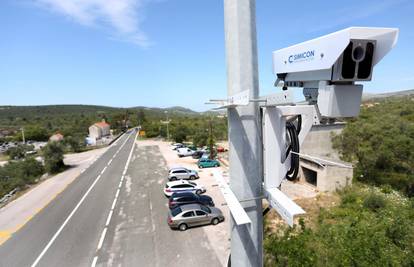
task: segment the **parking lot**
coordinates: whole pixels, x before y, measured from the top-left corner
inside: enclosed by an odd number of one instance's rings
[[[160,152],[169,168],[180,166],[198,171],[200,178],[194,181],[204,186],[207,190],[205,194],[213,198],[216,207],[220,209],[225,217],[225,221],[214,226],[212,225],[208,225],[200,227],[188,229],[186,232],[172,231],[174,235],[181,235],[190,233],[194,231],[196,232],[201,231],[204,233],[211,248],[214,252],[223,267],[227,265],[227,258],[230,252],[229,219],[229,212],[222,195],[212,174],[212,168],[207,168],[199,169],[197,166],[197,160],[190,157],[185,157],[179,158],[176,151],[172,150],[170,143],[161,141],[147,140],[142,140],[138,142],[138,147],[153,146],[158,147]],[[165,179],[159,186],[159,190],[161,194],[164,186],[167,181],[168,181],[166,176]],[[227,170],[223,167],[219,167],[223,171]],[[169,200],[165,197],[165,204]],[[167,223],[165,219],[165,224],[167,227]],[[165,213],[165,218],[168,216]]]

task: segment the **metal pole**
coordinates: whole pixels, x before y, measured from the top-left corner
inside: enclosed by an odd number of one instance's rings
[[[258,197],[262,196],[262,155],[260,112],[257,102],[252,102],[247,106],[228,109],[229,138],[230,187],[239,200],[252,199],[241,203],[253,223],[237,226],[233,218],[231,218],[231,263],[235,266],[263,266],[263,231],[262,200]],[[227,84],[229,96],[245,90],[250,90],[250,99],[257,99],[259,95],[255,16],[255,0],[224,0],[225,37],[227,66]]]

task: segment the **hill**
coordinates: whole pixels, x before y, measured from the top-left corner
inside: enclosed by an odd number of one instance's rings
[[[414,96],[414,89],[410,89],[412,90],[408,90],[392,92],[377,94],[364,93],[362,99],[363,102],[378,100],[386,98],[390,98],[410,96],[410,95]]]

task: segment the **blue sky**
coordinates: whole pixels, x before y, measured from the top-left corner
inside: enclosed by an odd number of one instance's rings
[[[203,104],[210,98],[222,98],[226,96],[226,73],[224,43],[223,0],[11,0],[0,0],[0,27],[1,31],[0,52],[0,105],[87,104],[105,105],[124,107],[139,106],[166,107],[179,105],[201,111],[211,108]],[[383,0],[367,1],[304,1],[256,0],[260,84],[261,94],[275,93],[271,51],[352,26],[400,27],[400,36],[396,48],[381,61],[375,69],[372,83],[365,84],[364,92],[387,92],[414,88],[414,54],[412,50],[414,39],[414,1]]]

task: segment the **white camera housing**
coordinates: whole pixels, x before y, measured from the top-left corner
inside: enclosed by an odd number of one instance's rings
[[[273,70],[279,81],[283,81],[283,87],[303,87],[305,96],[310,102],[317,102],[321,115],[325,117],[352,117],[358,115],[362,94],[362,86],[353,85],[355,81],[371,81],[373,68],[395,45],[397,41],[399,30],[395,28],[383,28],[351,27],[343,30],[273,52]],[[336,99],[336,103],[331,102]],[[357,102],[351,104],[350,101]]]

